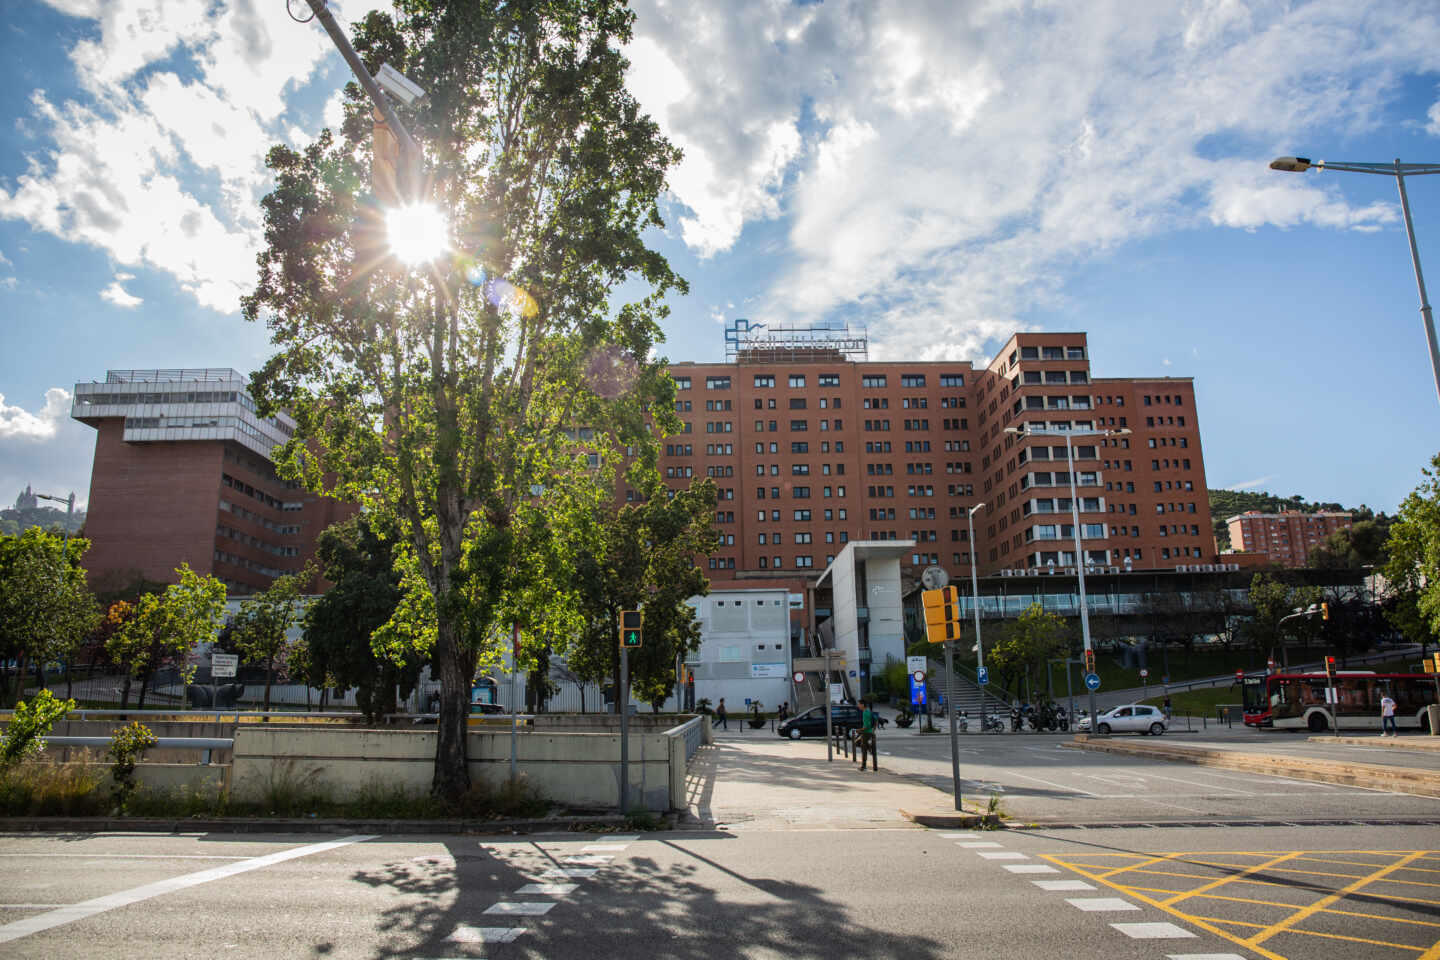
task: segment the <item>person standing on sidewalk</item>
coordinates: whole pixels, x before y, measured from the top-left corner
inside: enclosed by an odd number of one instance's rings
[[[719,726],[728,731],[728,719],[724,699],[722,696],[719,700],[716,710],[716,718],[711,726]]]
[[[878,772],[878,755],[876,751],[875,714],[869,702],[862,700],[860,705],[862,709],[861,718],[861,726],[857,744],[860,750],[861,770],[866,770],[867,752],[873,771]]]
[[[1382,696],[1380,703],[1382,726],[1382,736],[1398,736],[1395,715],[1396,703],[1390,695],[1387,693]]]

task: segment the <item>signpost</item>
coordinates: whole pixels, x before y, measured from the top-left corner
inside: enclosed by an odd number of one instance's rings
[[[1142,680],[1142,700],[1148,699],[1148,668],[1141,668],[1139,671],[1139,675]]]
[[[620,613],[620,688],[617,699],[620,712],[620,767],[619,808],[622,815],[628,814],[628,717],[629,713],[628,668],[628,653],[630,649],[641,647],[643,642],[643,616],[640,610],[627,610]]]
[[[239,656],[234,654],[211,653],[212,694],[212,705],[217,711],[216,721],[219,722],[218,685],[216,683],[217,678],[233,678],[237,675]]]

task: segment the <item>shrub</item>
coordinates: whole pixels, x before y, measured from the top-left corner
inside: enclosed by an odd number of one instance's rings
[[[134,777],[136,767],[146,750],[154,746],[158,742],[149,729],[137,721],[131,723],[115,731],[106,754],[112,758],[112,797],[116,811],[123,814],[136,785]]]
[[[103,768],[82,759],[64,763],[37,762],[13,764],[0,769],[0,816],[82,816],[103,814],[106,810],[104,795],[98,788],[104,777]]]
[[[73,699],[62,701],[57,700],[48,689],[41,689],[29,702],[21,701],[17,703],[11,720],[0,738],[0,767],[10,766],[23,760],[37,758],[44,748],[43,738],[48,735],[54,724],[77,705]]]

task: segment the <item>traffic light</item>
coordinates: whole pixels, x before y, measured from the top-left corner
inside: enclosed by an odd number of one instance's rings
[[[1321,608],[1322,620],[1327,621],[1330,619],[1329,602],[1321,602]]]
[[[1324,659],[1326,673],[1328,678],[1333,677],[1335,665],[1335,656],[1326,656]]]
[[[642,612],[638,610],[622,611],[620,616],[621,640],[621,646],[625,648],[638,648],[642,646]]]
[[[958,589],[952,585],[940,589],[924,591],[922,597],[927,637],[930,643],[940,643],[959,638],[961,631],[961,613],[958,604]]]
[[[1095,672],[1095,653],[1093,649],[1086,649],[1083,654],[1085,672],[1088,674]]]

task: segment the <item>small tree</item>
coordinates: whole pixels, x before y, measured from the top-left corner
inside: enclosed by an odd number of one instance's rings
[[[127,706],[131,676],[141,680],[141,693],[136,707],[142,708],[149,683],[158,668],[166,663],[182,663],[187,655],[200,641],[212,639],[218,632],[223,620],[226,587],[215,577],[196,574],[186,563],[177,569],[181,582],[169,585],[161,595],[144,594],[107,642],[106,649],[112,660],[127,670],[127,678],[122,697],[122,710]]]
[[[1402,502],[1397,519],[1390,528],[1384,574],[1393,595],[1387,606],[1387,616],[1409,639],[1426,644],[1440,639],[1440,453],[1431,459],[1431,466],[1423,471],[1423,481]]]
[[[0,733],[0,768],[36,757],[43,751],[43,739],[50,731],[55,723],[76,707],[76,702],[71,699],[59,701],[47,690],[42,689],[29,701],[21,701],[17,703],[12,717],[5,730]]]
[[[17,676],[13,702],[22,698],[27,664],[42,664],[55,659],[65,660],[67,667],[99,620],[98,606],[87,585],[85,572],[79,563],[90,543],[77,537],[66,545],[61,536],[34,527],[17,536],[0,536],[0,660],[14,660]],[[12,700],[7,691],[0,690],[0,703]]]
[[[1030,681],[1038,686],[1049,660],[1064,654],[1069,645],[1068,630],[1065,620],[1044,610],[1041,603],[1033,603],[1015,620],[1005,625],[1004,630],[991,632],[986,655],[988,664],[1004,677],[1007,685],[1014,679],[1013,689],[1018,696],[1023,688],[1022,681]]]
[[[149,729],[136,720],[115,731],[107,753],[112,758],[112,794],[116,812],[123,814],[137,785],[134,778],[136,768],[146,750],[156,745],[157,740]]]
[[[264,591],[244,601],[231,624],[231,640],[248,663],[263,664],[266,674],[264,697],[264,710],[269,712],[276,663],[283,658],[289,644],[288,635],[290,630],[301,622],[304,611],[303,585],[312,579],[314,573],[307,568],[297,573],[279,577]]]

